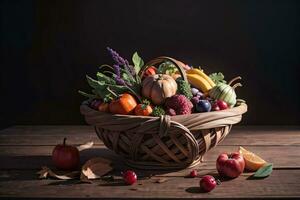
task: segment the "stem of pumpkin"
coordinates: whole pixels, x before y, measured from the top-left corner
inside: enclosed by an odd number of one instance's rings
[[[239,75],[238,77],[236,77],[229,81],[228,85],[232,86],[230,85],[237,80],[241,80],[242,79]]]

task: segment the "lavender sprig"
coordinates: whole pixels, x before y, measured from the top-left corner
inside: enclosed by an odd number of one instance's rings
[[[113,68],[116,76],[116,83],[119,85],[125,85],[125,81],[121,78],[121,73],[120,66],[115,64],[114,66],[113,64]]]
[[[129,71],[134,77],[136,74],[135,69],[131,66],[129,64],[128,60],[125,59],[120,56],[117,52],[112,49],[108,47],[107,48],[107,49],[112,58],[115,62],[116,64],[120,66],[124,66],[127,71]]]
[[[117,52],[112,49],[108,47],[107,48],[107,49],[112,58],[115,62],[117,65],[125,65],[129,62],[128,61],[120,56]]]

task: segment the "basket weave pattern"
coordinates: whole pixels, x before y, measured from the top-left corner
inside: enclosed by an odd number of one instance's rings
[[[134,167],[145,169],[177,169],[191,167],[199,163],[206,152],[221,142],[230,131],[232,125],[240,122],[243,113],[247,112],[247,105],[243,103],[236,107],[229,109],[215,112],[197,113],[186,115],[169,116],[167,115],[158,117],[127,115],[115,115],[97,111],[89,107],[87,100],[81,105],[80,110],[85,117],[87,123],[94,126],[97,134],[107,147],[125,158],[128,164]],[[165,60],[169,60],[176,64],[183,78],[186,79],[184,70],[182,68],[182,64],[174,59],[166,57],[160,57],[147,63],[141,71],[141,77],[144,70],[149,66],[156,64]]]

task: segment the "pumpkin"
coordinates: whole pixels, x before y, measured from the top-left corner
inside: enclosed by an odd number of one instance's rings
[[[137,105],[137,103],[135,99],[131,94],[125,93],[121,95],[121,96],[114,100],[109,104],[109,111],[114,114],[122,114],[124,115],[131,114],[134,110]]]
[[[239,86],[243,86],[239,83],[237,83],[233,85],[232,84],[234,81],[242,79],[240,78],[242,77],[237,77],[233,79],[227,84],[223,83],[219,83],[215,86],[209,91],[209,96],[217,100],[222,100],[226,102],[230,107],[234,107],[235,106],[237,101],[236,98],[235,88]]]
[[[177,84],[175,80],[170,76],[165,74],[154,74],[156,75],[151,75],[145,78],[142,83],[142,95],[147,98],[152,100],[152,101],[155,105],[159,105],[163,103],[164,103],[165,99],[172,96],[176,94],[177,88]]]

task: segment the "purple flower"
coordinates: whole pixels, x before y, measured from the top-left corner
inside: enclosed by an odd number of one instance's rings
[[[124,66],[127,71],[134,76],[135,75],[136,75],[135,69],[131,66],[130,66],[128,61],[120,56],[117,52],[112,49],[108,47],[107,48],[107,49],[112,58],[115,62],[116,64],[120,66]]]
[[[125,65],[129,62],[128,61],[121,57],[117,52],[112,49],[108,47],[107,48],[107,49],[112,58],[115,62],[117,65]]]
[[[116,75],[116,83],[119,85],[125,85],[125,81],[121,78],[120,66],[115,64],[114,66],[113,64],[114,71]]]

